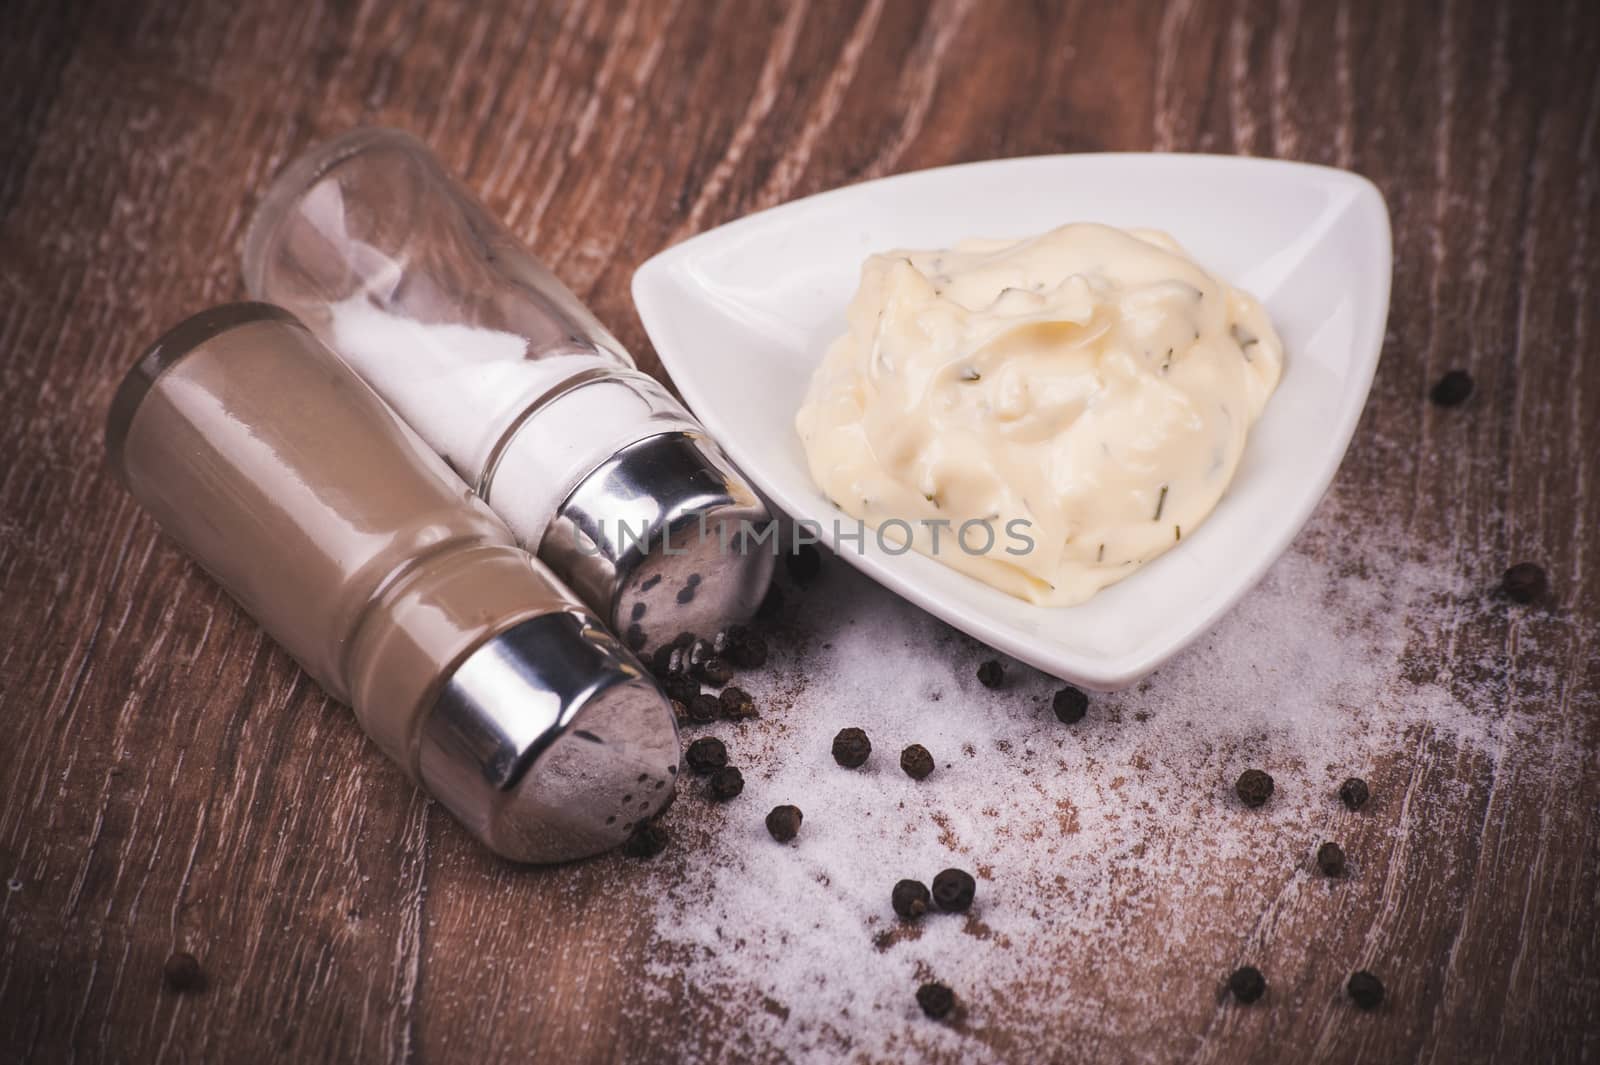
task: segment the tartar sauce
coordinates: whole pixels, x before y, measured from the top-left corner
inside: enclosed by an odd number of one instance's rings
[[[882,533],[1017,597],[1047,605],[1077,604],[1182,541],[1214,508],[1235,473],[1250,428],[1278,383],[1284,361],[1281,343],[1260,302],[1204,271],[1165,233],[1073,223],[1022,241],[968,240],[949,250],[889,252],[868,258],[848,314],[848,332],[829,347],[795,420],[814,481],[839,508]]]

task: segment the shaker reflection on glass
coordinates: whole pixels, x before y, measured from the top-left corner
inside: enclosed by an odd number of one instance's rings
[[[618,340],[412,137],[393,130],[357,129],[293,162],[274,182],[252,222],[245,249],[245,281],[253,296],[289,308],[370,383],[506,522],[518,538],[608,621],[631,650],[649,651],[685,631],[707,635],[754,612],[772,574],[773,544],[745,549],[745,533],[765,531],[769,516],[761,501],[689,412],[654,379],[638,371]]]
[[[547,569],[516,544],[509,530],[358,377],[286,311],[249,302],[213,308],[179,324],[148,350],[122,382],[110,408],[106,440],[112,466],[135,498],[330,695],[353,706],[364,731],[490,848],[512,859],[547,863],[608,849],[669,800],[677,768],[677,733],[670,705],[634,659]]]

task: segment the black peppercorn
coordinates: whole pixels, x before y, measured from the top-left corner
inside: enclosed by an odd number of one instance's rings
[[[900,758],[900,766],[907,775],[919,781],[928,777],[935,770],[935,762],[930,752],[921,744],[911,744],[902,751]]]
[[[733,676],[733,671],[726,661],[714,655],[699,666],[698,677],[704,683],[713,687],[721,687],[729,683]]]
[[[975,881],[971,875],[961,870],[949,868],[936,875],[932,883],[932,899],[939,909],[948,912],[961,912],[969,908],[973,901],[976,887]]]
[[[838,731],[832,743],[832,755],[838,764],[847,768],[858,768],[866,762],[871,752],[871,744],[865,732],[859,728],[850,727]]]
[[[1361,970],[1352,974],[1347,983],[1347,992],[1356,1005],[1364,1010],[1371,1010],[1376,1008],[1383,1002],[1384,990],[1381,980],[1369,971]]]
[[[691,721],[700,724],[710,723],[718,718],[720,711],[720,704],[717,696],[707,693],[698,693],[687,703],[688,715]]]
[[[1067,686],[1056,693],[1052,702],[1053,710],[1059,721],[1065,724],[1075,724],[1085,717],[1088,705],[1088,696],[1077,687]]]
[[[1462,404],[1473,393],[1474,381],[1470,374],[1462,370],[1451,370],[1444,374],[1431,389],[1429,395],[1432,402],[1440,407],[1452,407]]]
[[[1548,581],[1544,570],[1535,563],[1523,562],[1512,566],[1504,572],[1502,583],[1502,587],[1506,595],[1514,601],[1523,604],[1531,603],[1544,597],[1548,589]]]
[[[916,993],[916,999],[923,1012],[929,1017],[936,1020],[945,1018],[951,1011],[954,1005],[954,993],[948,986],[937,982],[929,982],[921,985]]]
[[[1236,1000],[1245,1004],[1253,1003],[1260,999],[1267,987],[1263,974],[1255,966],[1242,966],[1229,975],[1227,983],[1229,990]]]
[[[1369,787],[1363,779],[1353,777],[1345,780],[1341,785],[1338,793],[1341,800],[1348,809],[1352,811],[1358,810],[1368,801],[1370,794]]]
[[[661,853],[668,844],[669,837],[666,829],[655,821],[647,821],[639,824],[626,839],[621,846],[622,853],[627,857],[641,859],[650,859]]]
[[[717,634],[713,642],[714,653],[738,669],[754,669],[764,665],[769,654],[765,640],[747,626],[734,625]]]
[[[912,920],[918,918],[927,911],[930,905],[930,894],[928,888],[919,881],[911,879],[902,879],[895,884],[891,896],[891,904],[895,913],[903,919]]]
[[[715,737],[702,737],[689,744],[685,752],[684,761],[690,770],[697,775],[707,775],[727,765],[727,750],[723,741]]]
[[[195,957],[188,952],[175,952],[166,959],[162,969],[163,981],[168,989],[178,994],[203,991],[206,982],[204,973]]]
[[[701,691],[699,683],[688,677],[681,674],[669,674],[659,680],[664,692],[671,698],[687,705],[691,704]]]
[[[730,659],[734,657],[736,647],[742,642],[749,630],[747,626],[736,624],[731,625],[715,634],[712,641],[712,648],[715,655]]]
[[[1252,768],[1243,772],[1236,782],[1235,790],[1240,800],[1248,807],[1260,807],[1272,796],[1274,785],[1272,777],[1264,771]]]
[[[1004,679],[1004,666],[997,660],[991,659],[980,664],[977,670],[977,678],[984,687],[991,689],[997,689],[1002,686]]]
[[[803,818],[802,810],[792,805],[778,805],[771,810],[764,821],[771,836],[778,842],[789,842],[795,838],[801,826]]]
[[[664,678],[672,672],[673,654],[676,649],[670,644],[666,644],[659,647],[652,653],[650,665],[652,673],[659,678]]]
[[[815,547],[809,544],[801,544],[785,557],[785,565],[790,577],[798,583],[805,584],[815,578],[820,571],[822,561],[820,553]]]
[[[1344,875],[1346,863],[1346,857],[1341,847],[1336,842],[1325,842],[1319,848],[1316,855],[1316,863],[1325,876],[1336,878]]]
[[[728,720],[735,721],[758,717],[753,697],[746,691],[738,686],[729,686],[722,691],[717,698],[722,716]]]
[[[711,797],[719,801],[726,801],[736,797],[743,791],[744,783],[741,771],[734,766],[726,766],[713,772],[708,783],[708,789]]]

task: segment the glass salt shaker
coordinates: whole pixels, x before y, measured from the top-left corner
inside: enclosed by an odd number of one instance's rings
[[[249,229],[244,256],[245,280],[252,296],[289,309],[356,370],[505,521],[515,535],[608,622],[632,651],[647,653],[686,631],[704,635],[750,616],[767,588],[773,564],[772,541],[745,549],[770,520],[764,504],[692,415],[656,381],[638,370],[627,351],[588,309],[410,135],[389,129],[358,129],[309,152],[289,165],[270,187]]]

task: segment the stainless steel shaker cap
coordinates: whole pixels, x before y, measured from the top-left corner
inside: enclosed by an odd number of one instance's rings
[[[517,861],[548,863],[587,857],[615,846],[671,800],[678,767],[678,735],[670,704],[634,661],[586,612],[575,609],[533,617],[482,643],[455,668],[420,730],[417,764],[421,781],[476,837],[499,854]]]
[[[618,451],[582,480],[563,502],[538,547],[538,556],[588,603],[608,618],[627,648],[646,654],[684,632],[709,637],[725,625],[747,619],[757,609],[770,581],[775,558],[770,513],[712,439],[697,431],[672,431],[644,438]]]

